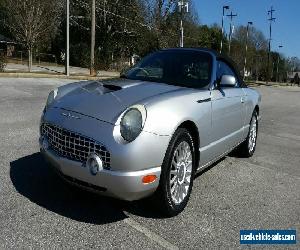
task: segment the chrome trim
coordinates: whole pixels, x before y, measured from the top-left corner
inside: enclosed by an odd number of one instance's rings
[[[63,112],[60,114],[68,118],[81,119],[79,116],[75,116],[70,113],[65,113]]]
[[[92,139],[77,133],[49,123],[41,123],[41,136],[46,138],[49,144],[49,147],[54,151],[60,156],[83,163],[85,163],[90,155],[93,153],[97,153],[103,162],[103,168],[110,169],[110,154],[106,147],[100,143]]]

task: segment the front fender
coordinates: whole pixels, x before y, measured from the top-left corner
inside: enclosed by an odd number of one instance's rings
[[[245,94],[247,97],[246,107],[245,120],[245,125],[251,124],[250,123],[253,112],[256,106],[260,107],[261,101],[261,97],[260,93],[256,90],[255,89],[247,88],[248,89],[244,89]],[[259,114],[259,119],[261,116],[261,111]]]
[[[211,123],[211,102],[206,102],[200,103],[196,101],[203,99],[206,99],[210,97],[210,91],[205,92],[198,92],[190,93],[186,95],[169,98],[153,101],[147,104],[146,103],[147,115],[147,119],[144,127],[144,131],[150,132],[158,135],[165,136],[172,136],[176,130],[183,122],[187,121],[191,121],[197,126],[201,140],[200,141],[200,146],[204,146],[208,144],[210,135]]]

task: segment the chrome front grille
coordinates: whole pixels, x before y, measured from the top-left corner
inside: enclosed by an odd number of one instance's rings
[[[95,153],[99,155],[103,162],[103,167],[106,169],[110,169],[110,154],[104,146],[97,142],[91,139],[74,132],[70,131],[48,123],[43,123],[41,126],[41,135],[46,137],[48,141],[50,148],[54,151],[61,156],[69,159],[78,161],[82,162],[86,162],[87,158],[91,153]]]

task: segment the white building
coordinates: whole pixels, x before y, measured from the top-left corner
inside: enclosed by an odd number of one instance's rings
[[[288,72],[287,74],[287,78],[291,80],[291,79],[295,79],[294,78],[297,73],[300,78],[300,71],[296,72],[298,71],[294,72]]]

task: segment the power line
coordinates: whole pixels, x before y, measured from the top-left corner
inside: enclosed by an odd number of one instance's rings
[[[155,27],[148,24],[146,24],[139,22],[133,20],[128,18],[115,13],[107,10],[105,10],[99,7],[96,7],[96,10],[99,10],[106,13],[107,14],[109,14],[113,16],[118,17],[132,23],[140,25],[140,26],[148,28],[149,30],[164,31],[162,30],[161,30]],[[191,39],[193,40],[197,40],[198,42],[198,39],[192,37],[186,36],[183,37],[185,38]],[[177,36],[177,34],[176,33],[172,33],[172,35]]]
[[[96,6],[96,12],[103,12],[103,13],[111,15],[122,19],[132,23],[137,24],[150,30],[154,30],[162,32],[160,31],[163,31],[159,29],[148,24],[140,23],[142,22],[135,21],[129,18],[123,16],[119,14],[112,12],[108,10],[106,10],[98,6]],[[78,0],[76,1],[78,2],[82,2],[80,3],[86,6],[83,6],[78,3],[77,2],[77,6],[79,6],[83,8],[88,9],[89,8],[88,4],[82,1]],[[199,41],[200,40],[192,37],[186,36],[184,36],[184,38],[190,39],[195,41]],[[177,34],[175,33],[170,34],[173,36],[177,36]],[[99,28],[100,28],[98,25],[96,26]]]
[[[139,25],[147,28],[151,29],[154,28],[149,25],[139,22],[133,20],[129,18],[125,17],[121,15],[110,11],[102,8],[98,6],[96,6],[96,10],[99,14],[100,11],[106,14],[110,14],[111,15],[122,19],[132,23],[139,24]],[[78,3],[77,4],[77,6],[79,6],[86,9],[88,8],[88,4],[84,2],[80,1],[81,3],[82,4],[86,6],[83,6]],[[76,1],[78,2],[78,0]]]

